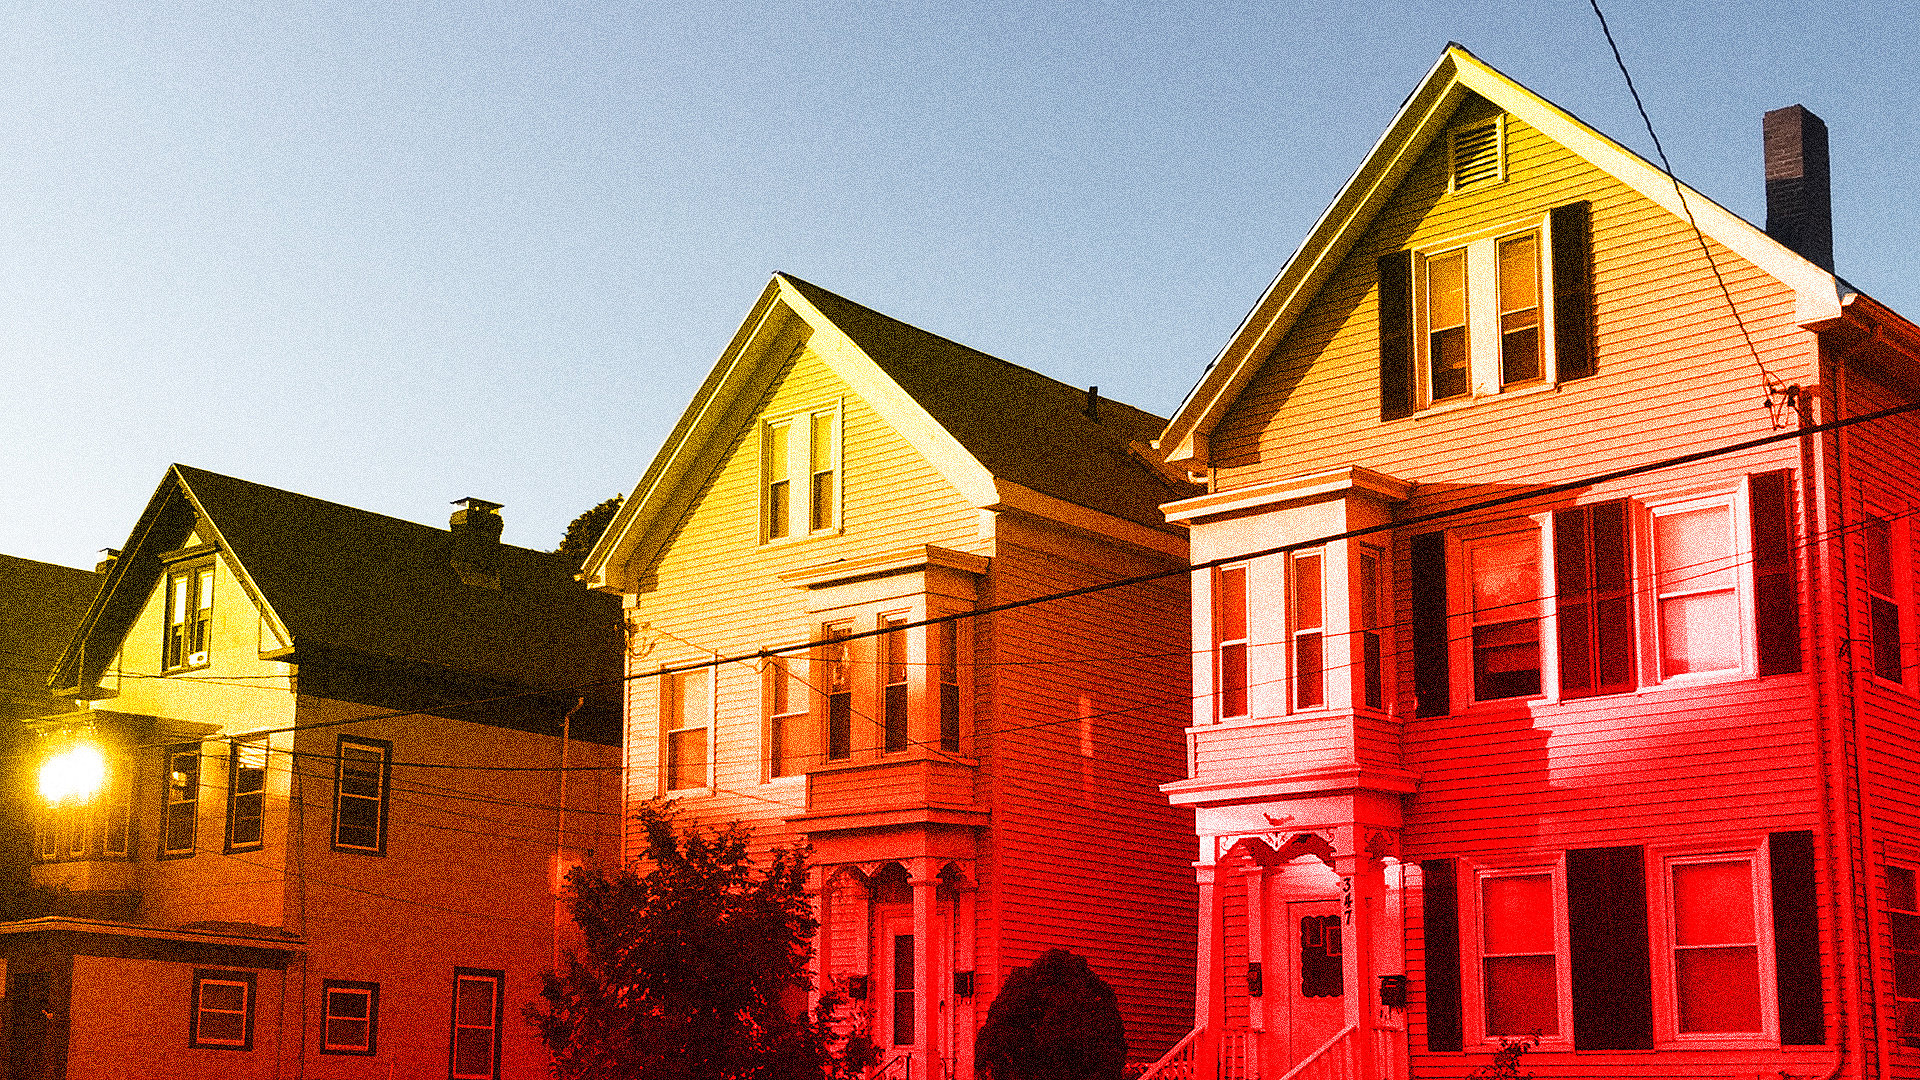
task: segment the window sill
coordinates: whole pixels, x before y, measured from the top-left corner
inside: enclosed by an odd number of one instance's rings
[[[1462,398],[1452,398],[1426,405],[1411,414],[1413,419],[1442,416],[1469,410],[1499,401],[1521,399],[1533,396],[1557,392],[1561,385],[1556,382],[1544,382],[1537,384],[1531,384],[1491,394],[1477,394]]]
[[[802,536],[796,536],[762,539],[758,546],[762,549],[770,549],[802,545],[810,541],[826,539],[844,535],[844,525],[837,525],[833,528],[818,530]]]

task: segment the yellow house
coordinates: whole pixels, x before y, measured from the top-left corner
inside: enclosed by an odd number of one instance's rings
[[[847,997],[895,1077],[972,1077],[973,1038],[1005,976],[1054,945],[1080,952],[1116,990],[1137,1060],[1152,1060],[1189,1027],[1193,891],[1186,814],[1166,805],[1155,785],[1183,774],[1182,733],[1189,710],[1184,536],[1164,523],[1157,506],[1194,492],[1147,444],[1162,420],[899,322],[788,275],[776,273],[585,565],[590,585],[621,596],[627,608],[626,800],[672,797],[694,822],[747,821],[760,844],[810,842],[817,890],[816,989]],[[1139,576],[1155,576],[1136,586],[1022,606],[1020,602]]]
[[[40,1078],[441,1076],[485,1080],[543,1074],[545,1051],[520,1017],[565,930],[554,892],[558,869],[603,848],[615,799],[617,700],[607,689],[584,695],[570,686],[617,681],[618,606],[571,581],[566,559],[501,544],[498,506],[468,498],[443,531],[175,464],[171,467],[102,583],[54,674],[55,692],[91,707],[37,723],[45,805],[35,837],[35,883],[63,891],[61,916],[0,924],[7,996],[4,1076]]]

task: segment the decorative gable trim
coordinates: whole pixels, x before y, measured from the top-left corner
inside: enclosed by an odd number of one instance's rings
[[[1468,94],[1478,94],[1511,117],[1519,119],[1676,216],[1691,212],[1705,234],[1794,290],[1797,322],[1805,327],[1839,317],[1842,293],[1838,279],[1703,195],[1686,187],[1684,206],[1673,181],[1661,170],[1457,46],[1450,44],[1375,145],[1211,365],[1170,422],[1160,442],[1170,462],[1196,468],[1206,465],[1206,438],[1383,207]]]
[[[214,553],[230,572],[273,636],[286,643],[293,640],[291,633],[269,603],[191,487],[179,465],[173,465],[151,498],[122,553],[114,562],[57,665],[51,681],[59,684],[56,696],[86,698],[112,695],[96,689],[97,679],[123,647],[125,637],[169,565]],[[190,511],[195,521],[182,530],[171,516]],[[182,549],[179,543],[194,536],[199,529],[201,542]],[[174,507],[176,497],[185,510]]]

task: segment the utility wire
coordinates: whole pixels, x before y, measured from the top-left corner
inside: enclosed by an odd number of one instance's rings
[[[1785,426],[1774,406],[1773,395],[1777,390],[1786,392],[1785,407],[1792,407],[1798,388],[1783,386],[1767,367],[1733,298],[1689,203],[1684,189],[1675,174],[1597,0],[1589,0],[1628,89],[1661,161],[1662,170],[1672,183],[1677,197],[1728,307],[1761,375],[1770,425],[1777,430]]]

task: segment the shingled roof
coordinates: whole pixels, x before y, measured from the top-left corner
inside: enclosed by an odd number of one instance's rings
[[[76,626],[81,622],[102,578],[95,572],[0,554],[0,718],[26,718],[69,709],[69,703],[48,693],[48,678]]]
[[[502,544],[498,590],[464,584],[451,563],[451,532],[179,464],[175,464],[157,489],[61,663],[62,675],[90,686],[160,578],[162,555],[181,546],[201,520],[269,620],[285,632],[293,661],[319,652],[391,660],[543,690],[619,678],[622,634],[617,600],[585,590],[572,579],[573,561],[556,555]]]
[[[1143,459],[1141,449],[1165,427],[1166,420],[1115,400],[1099,398],[1089,417],[1090,393],[887,316],[792,275],[778,274],[839,327],[857,346],[993,475],[1058,499],[1156,528],[1166,527],[1159,505],[1195,494],[1198,489],[1164,475]]]

